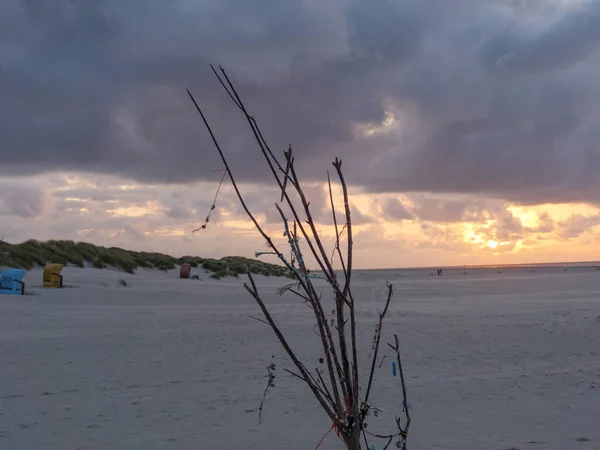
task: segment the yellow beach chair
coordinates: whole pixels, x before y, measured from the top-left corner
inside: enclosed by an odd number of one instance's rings
[[[63,288],[63,276],[60,274],[64,266],[61,264],[48,264],[44,266],[43,275],[43,287],[54,288]]]

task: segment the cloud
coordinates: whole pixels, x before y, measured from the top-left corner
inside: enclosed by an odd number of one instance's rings
[[[390,198],[385,201],[382,206],[382,216],[388,220],[395,221],[407,220],[412,218],[413,216],[407,209],[402,202],[401,202],[396,198]]]
[[[430,223],[421,223],[420,226],[421,233],[428,239],[420,240],[414,244],[418,250],[429,249],[435,249],[455,253],[466,253],[473,250],[472,245],[465,241],[462,230],[451,227]]]
[[[555,228],[555,222],[548,212],[544,212],[537,215],[538,222],[538,226],[532,230],[541,233],[547,233],[552,232]]]
[[[373,224],[356,233],[353,237],[354,245],[355,250],[362,250],[375,251],[379,252],[384,251],[398,252],[407,246],[406,240],[399,236],[389,234],[383,225],[379,224]]]
[[[560,228],[559,235],[563,238],[569,239],[576,238],[587,232],[598,225],[600,225],[600,214],[588,216],[576,213],[571,215],[567,220],[563,221],[559,224]]]
[[[443,198],[435,198],[430,196],[420,195],[414,195],[410,197],[413,203],[411,211],[419,220],[447,223],[454,222],[481,221],[489,218],[489,214],[486,209],[490,207],[492,202],[469,198],[470,199],[463,199],[457,198],[453,199]]]
[[[41,189],[29,187],[18,183],[13,185],[6,183],[0,183],[0,215],[17,216],[22,218],[33,219],[38,218],[51,210],[53,206],[52,199]]]
[[[352,204],[350,204],[351,216],[352,223],[354,226],[371,224],[375,222],[375,219],[371,215],[363,213],[359,208]],[[341,223],[345,223],[345,214],[343,219]],[[329,224],[329,222],[325,220],[324,224]]]
[[[524,23],[509,30],[495,30],[478,51],[481,63],[491,68],[499,68],[505,71],[528,72],[537,72],[548,70],[564,69],[588,57],[597,48],[600,37],[600,8],[592,2],[587,2],[587,6],[574,9],[541,29],[532,29],[531,24]]]
[[[509,210],[504,210],[495,215],[495,239],[501,242],[519,240],[523,235],[523,226],[521,220],[513,215]]]
[[[524,204],[568,202],[598,202],[600,153],[597,149],[600,109],[595,100],[598,96],[600,1],[543,2],[374,0],[298,1],[274,7],[266,0],[251,4],[240,0],[211,0],[200,2],[149,0],[140,5],[122,1],[6,0],[0,8],[0,80],[4,95],[0,104],[1,174],[18,175],[67,170],[118,175],[146,183],[212,181],[222,165],[184,90],[190,87],[205,110],[239,180],[262,183],[269,179],[247,126],[207,68],[209,62],[225,64],[277,154],[292,141],[300,173],[310,181],[321,181],[334,156],[343,157],[347,180],[369,192],[449,192],[484,195]]]

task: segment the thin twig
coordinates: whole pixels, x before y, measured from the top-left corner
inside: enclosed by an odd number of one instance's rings
[[[316,372],[319,380],[323,389],[324,389],[329,398],[333,398],[332,397],[330,393],[324,380],[323,380],[321,372],[317,369],[315,369]]]
[[[283,186],[281,196],[280,202],[283,202],[284,198],[284,194],[289,177],[289,172],[293,159],[291,158],[287,158],[286,156],[287,161],[284,178],[283,182]],[[289,150],[290,156],[292,151],[291,144],[289,144]]]
[[[341,169],[342,165],[341,159],[335,158],[333,165],[336,169],[343,191],[344,207],[346,215],[347,241],[346,276],[342,297],[349,295],[351,304],[350,309],[351,347],[352,345],[353,371],[353,381],[352,390],[354,397],[358,398],[359,384],[357,347],[356,338],[356,327],[354,301],[350,288],[351,279],[353,264],[353,240],[351,216],[350,206],[347,186]],[[354,403],[355,409],[353,412],[358,417],[359,407],[359,401]]]
[[[315,384],[317,388],[321,393],[328,401],[333,409],[334,407],[335,409],[335,405],[333,400],[325,384],[323,384],[323,390],[322,388],[317,381],[311,374],[310,376],[312,380]],[[288,369],[284,368],[283,370],[287,372],[292,376],[306,382],[306,379],[304,378],[300,375]]]
[[[341,159],[335,158],[333,165],[336,169],[343,191],[344,207],[346,215],[347,239],[347,257],[346,261],[347,267],[347,278],[346,278],[343,292],[345,296],[349,291],[350,287],[353,262],[353,240],[351,216],[347,185],[341,169],[342,165]]]
[[[294,377],[295,377],[301,380],[306,382],[306,378],[302,377],[301,375],[297,374],[294,372],[286,368],[283,369],[283,370],[288,373]]]
[[[262,323],[270,326],[269,323],[261,319],[251,315],[249,317],[253,319]]]
[[[383,450],[387,450],[389,446],[392,442],[395,437],[401,437],[401,433],[399,432],[394,434],[384,435],[373,433],[367,430],[364,430],[366,434],[368,434],[373,437],[380,439],[387,439],[387,442],[383,448]]]
[[[388,294],[386,303],[384,309],[381,314],[380,314],[376,332],[376,339],[370,372],[369,379],[365,395],[364,404],[368,403],[368,401],[372,385],[375,368],[380,342],[382,326],[383,326],[383,321],[388,310],[393,294],[393,286],[387,282]]]
[[[406,450],[407,440],[407,436],[411,422],[411,418],[407,398],[407,393],[402,362],[400,353],[400,349],[398,335],[394,333],[395,346],[388,344],[396,353],[399,374],[400,374],[402,393],[402,408],[405,415],[405,423],[404,428],[401,424],[401,419],[397,416],[396,421],[399,430],[399,434],[401,438],[401,446],[402,450]]]
[[[224,169],[221,170],[223,173],[219,183],[215,194],[214,199],[208,214],[203,225],[202,226],[198,228],[193,230],[192,233],[194,233],[202,229],[206,229],[209,222],[213,210],[215,210],[218,196],[227,171]]]
[[[259,408],[259,426],[262,422],[262,412],[265,399],[268,391],[271,387],[275,388],[274,382],[275,376],[274,372],[276,368],[275,364],[273,362],[267,367],[268,375],[268,379]],[[274,354],[272,360],[272,362],[274,358]]]
[[[245,112],[243,106],[235,99],[233,95],[223,81],[212,64],[210,66],[213,72],[220,83],[235,105],[243,111]]]
[[[347,273],[344,259],[342,255],[339,241],[341,234],[347,225],[344,223],[344,227],[341,232],[338,230],[338,226],[335,207],[333,196],[330,176],[329,171],[327,171],[328,191],[329,189],[330,203],[331,207],[334,226],[336,236],[336,240],[334,250],[335,253],[337,251],[342,268],[344,275],[345,279],[347,279]],[[333,253],[331,258],[333,261]]]
[[[310,377],[315,384],[317,388],[321,393],[328,401],[332,408],[335,408],[334,402],[330,394],[327,389],[326,385],[324,383],[323,385],[324,391],[321,387],[315,378],[311,375]],[[305,382],[308,381],[300,375],[288,369],[284,368],[283,370],[290,374],[291,376],[299,379]]]

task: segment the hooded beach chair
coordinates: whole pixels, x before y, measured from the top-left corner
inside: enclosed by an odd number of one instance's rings
[[[23,269],[4,269],[0,274],[0,294],[13,295],[23,295],[25,288],[25,283],[22,281],[27,270]]]
[[[60,274],[63,269],[63,264],[48,264],[44,266],[43,275],[43,287],[52,288],[63,288],[63,276]]]

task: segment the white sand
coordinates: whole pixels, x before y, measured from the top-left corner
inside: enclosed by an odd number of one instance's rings
[[[247,316],[260,312],[238,280],[179,280],[174,273],[141,271],[135,276],[105,270],[65,268],[65,290],[42,289],[40,271],[27,273],[27,297],[0,296],[0,450],[69,449],[223,449],[313,449],[330,425],[306,388],[281,370],[290,366],[269,328]],[[595,268],[570,269],[504,270],[471,270],[467,276],[447,270],[442,278],[419,271],[356,272],[355,293],[359,301],[360,334],[368,352],[378,310],[383,304],[386,278],[396,285],[396,295],[383,332],[387,342],[398,331],[405,360],[413,424],[409,439],[410,449],[557,449],[600,450],[600,273]],[[312,332],[311,311],[293,297],[273,295],[275,289],[289,280],[259,277],[257,281],[281,323],[287,324],[292,344],[313,368],[319,364],[318,339]],[[398,377],[391,376],[391,353],[384,347],[388,356],[376,374],[376,393],[372,400],[387,413],[370,420],[370,429],[378,431],[400,407]],[[272,353],[276,358],[278,378],[266,401],[262,425],[258,426],[257,411]],[[338,440],[330,435],[320,449],[342,449]],[[125,279],[132,287],[119,287],[119,278]]]

